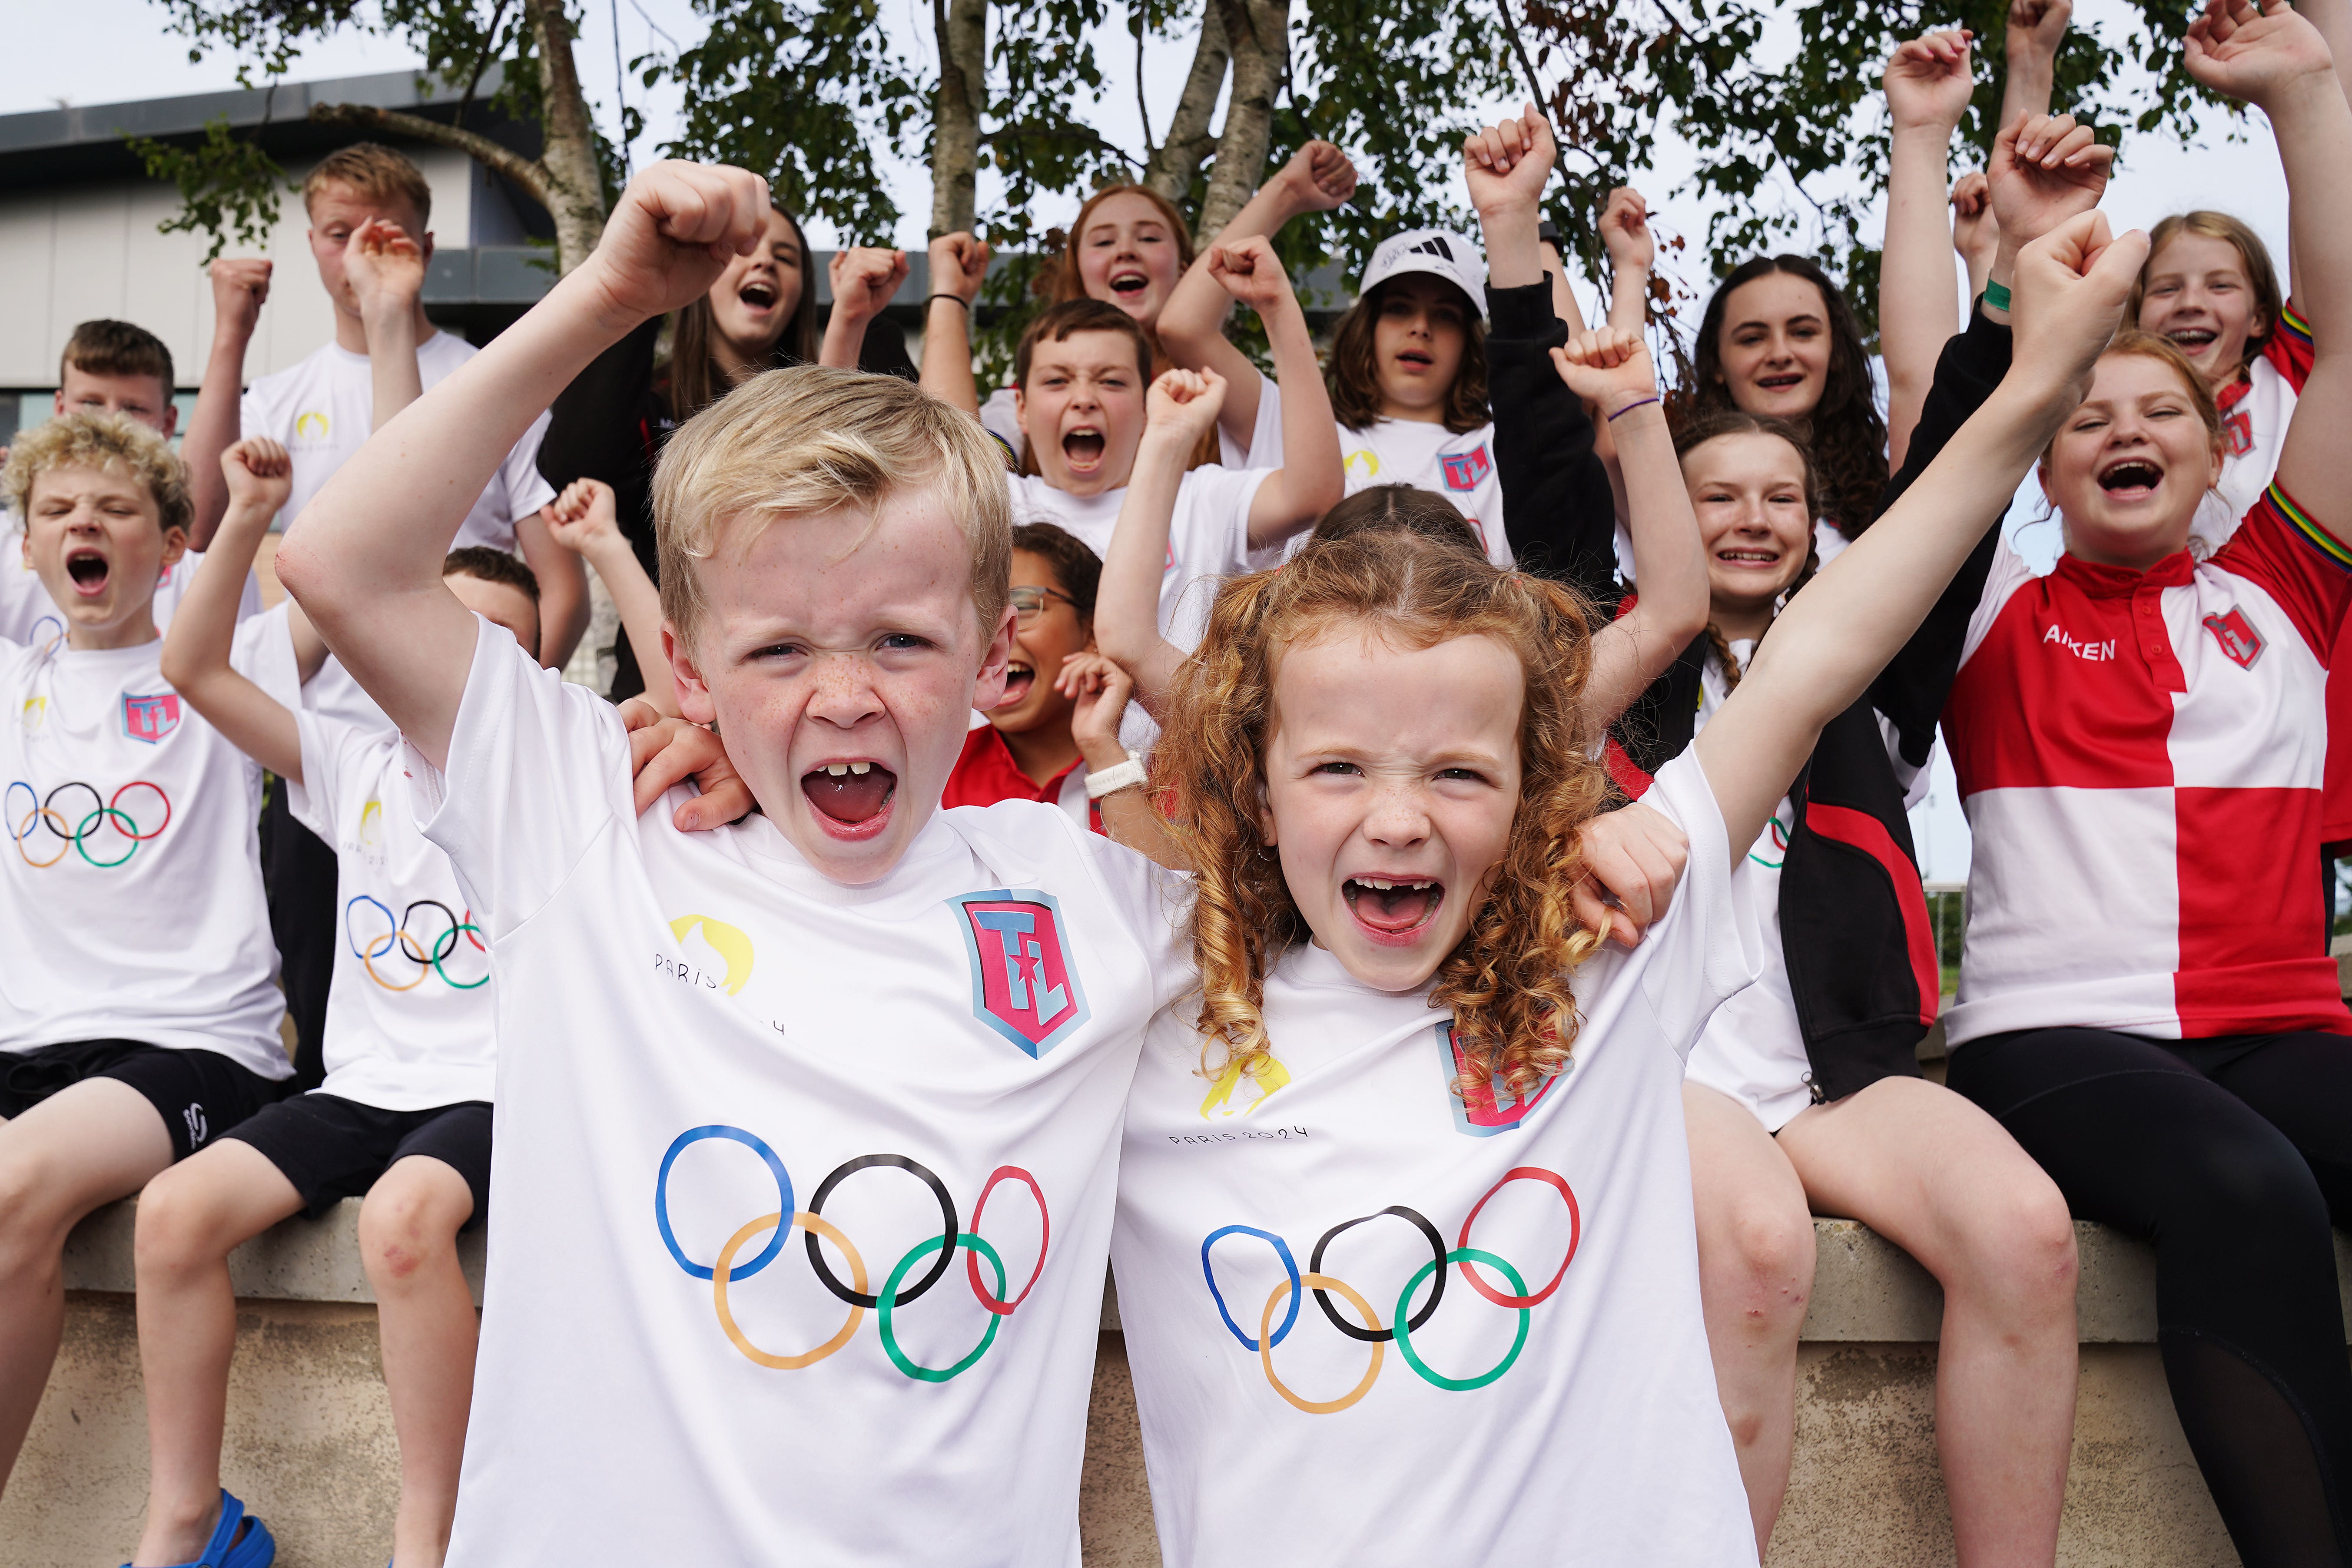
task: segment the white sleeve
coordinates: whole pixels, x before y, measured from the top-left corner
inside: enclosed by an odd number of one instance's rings
[[[2004,531],[1996,543],[1996,554],[1982,595],[1969,619],[1959,662],[1964,667],[1981,644],[2008,598],[2035,575],[2030,566],[2013,548]]]
[[[276,428],[275,412],[264,389],[266,384],[257,382],[243,390],[240,395],[240,423],[239,438],[255,436],[266,436],[284,443],[287,432]]]
[[[1247,452],[1242,451],[1220,428],[1220,459],[1226,468],[1277,469],[1284,466],[1281,416],[1281,401],[1278,384],[1272,377],[1262,377],[1259,403]]]
[[[462,889],[493,940],[512,931],[537,912],[565,880],[603,832],[635,822],[629,746],[620,718],[609,703],[537,664],[505,629],[477,616],[477,647],[450,742],[446,769],[436,770],[412,746],[403,747],[421,832],[450,856]]]
[[[990,393],[981,405],[979,418],[984,427],[1018,452],[1024,437],[1017,413],[1015,395],[1013,389],[1001,387]]]
[[[1276,469],[1264,468],[1234,468],[1208,466],[1191,470],[1183,479],[1171,524],[1171,548],[1178,573],[1186,579],[1202,575],[1223,576],[1249,569],[1249,514],[1256,492]]]
[[[340,841],[334,808],[343,797],[343,784],[353,755],[369,745],[367,734],[345,721],[297,708],[295,714],[299,740],[302,780],[285,780],[287,807],[296,820],[332,847]]]
[[[230,658],[231,668],[257,684],[269,698],[290,709],[301,708],[301,682],[289,621],[289,600],[272,609],[239,621],[233,637]]]
[[[509,523],[519,523],[554,499],[556,492],[536,466],[540,448],[552,420],[550,412],[542,411],[509,452],[501,468],[500,479],[505,499],[500,516]]]
[[[1667,815],[1689,837],[1687,866],[1666,916],[1652,925],[1633,954],[1649,1007],[1677,1052],[1685,1058],[1717,1005],[1756,980],[1764,966],[1763,938],[1743,900],[1733,896],[1729,847],[1720,809],[1693,748],[1688,748],[1660,769],[1642,803]]]

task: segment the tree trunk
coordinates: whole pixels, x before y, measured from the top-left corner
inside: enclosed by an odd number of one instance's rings
[[[542,165],[548,175],[548,206],[556,229],[558,274],[568,273],[586,258],[599,239],[606,214],[592,121],[582,90],[572,50],[572,35],[562,0],[526,0],[539,63],[543,129]]]
[[[1270,137],[1274,100],[1286,74],[1287,59],[1287,6],[1277,0],[1209,0],[1210,9],[1221,14],[1232,55],[1233,83],[1226,116],[1195,235],[1196,248],[1207,247],[1255,194],[1263,177]]]
[[[932,155],[933,208],[929,232],[930,238],[973,229],[976,218],[976,171],[981,107],[986,92],[986,0],[934,0],[934,17],[940,59],[940,74],[936,98]]]
[[[1209,124],[1227,71],[1230,51],[1218,0],[1206,0],[1196,54],[1165,140],[1154,155],[1141,183],[1171,202],[1181,203],[1217,141],[1209,132]]]

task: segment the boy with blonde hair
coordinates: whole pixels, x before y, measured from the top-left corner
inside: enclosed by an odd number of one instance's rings
[[[1011,507],[998,449],[974,421],[897,380],[813,367],[769,372],[696,416],[671,439],[656,483],[665,643],[686,717],[722,726],[761,813],[709,834],[678,831],[676,807],[636,815],[628,736],[609,707],[550,675],[451,595],[437,571],[463,500],[553,391],[641,321],[691,300],[763,232],[766,184],[743,171],[666,163],[640,174],[616,205],[596,252],[526,316],[345,465],[278,558],[282,581],[405,737],[426,836],[447,850],[497,964],[499,1246],[494,1249],[450,1562],[978,1562],[1066,1568],[1077,1558],[1076,1502],[1121,1110],[1145,1024],[1186,973],[1161,875],[1043,802],[940,811],[971,713],[1002,696],[1011,645]]]
[[[0,639],[0,785],[10,841],[0,854],[0,1479],[12,1467],[45,1384],[62,1331],[61,1253],[68,1233],[91,1209],[126,1195],[276,1099],[288,1074],[255,837],[262,770],[189,708],[163,677],[152,603],[159,575],[184,557],[190,510],[184,469],[157,433],[123,416],[70,413],[29,432],[14,446],[0,487],[26,523],[29,554],[64,632],[35,645]],[[296,701],[293,669],[271,658],[257,616],[234,634],[233,664],[285,702]]]
[[[60,354],[59,384],[54,397],[54,413],[121,414],[168,438],[176,431],[179,411],[173,401],[174,370],[169,348],[157,336],[132,323],[100,318],[77,324]],[[20,549],[0,552],[0,637],[30,643],[62,632],[62,625],[39,577]],[[192,549],[179,563],[165,568],[153,599],[152,611],[159,631],[167,626],[174,606],[203,558]],[[259,613],[261,605],[257,584],[248,575],[239,595],[239,618]]]

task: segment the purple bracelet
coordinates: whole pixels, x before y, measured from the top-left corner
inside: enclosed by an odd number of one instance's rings
[[[1607,416],[1608,422],[1612,422],[1618,417],[1624,414],[1644,405],[1658,404],[1661,400],[1657,395],[1652,395],[1631,404]]]

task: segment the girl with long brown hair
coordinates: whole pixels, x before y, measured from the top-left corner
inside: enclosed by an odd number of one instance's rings
[[[1311,544],[1277,570],[1229,581],[1177,682],[1153,776],[1197,879],[1190,930],[1202,994],[1154,1024],[1129,1105],[1114,1256],[1164,1560],[1178,1566],[1349,1561],[1580,1560],[1712,1564],[1755,1560],[1738,1468],[1703,1350],[1678,1060],[1715,1007],[1753,976],[1757,939],[1728,878],[1816,742],[1905,639],[2012,490],[2115,323],[2137,257],[2086,217],[2027,252],[2018,292],[2031,328],[2007,383],[1873,534],[1805,591],[1692,750],[1663,767],[1650,801],[1689,836],[1689,867],[1671,910],[1629,950],[1575,915],[1582,829],[1609,795],[1587,709],[1596,652],[1581,603],[1561,587],[1479,563],[1447,542],[1392,530]],[[1571,387],[1632,423],[1658,417],[1634,389],[1580,368]]]

